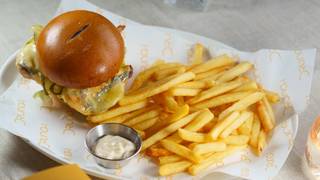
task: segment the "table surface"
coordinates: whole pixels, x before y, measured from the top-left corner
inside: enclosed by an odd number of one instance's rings
[[[138,0],[134,1],[126,0],[88,0],[105,9],[138,22],[150,25],[162,26],[195,33],[223,42],[237,49],[245,51],[254,51],[263,48],[288,49],[320,48],[320,38],[320,2],[316,0],[305,1],[301,0],[286,0],[282,1],[274,0],[221,0],[209,1],[205,11],[197,11],[167,6],[160,0]],[[45,24],[52,16],[59,5],[59,1],[31,0],[26,1],[10,0],[0,0],[0,64],[4,62],[8,56],[18,49],[31,34],[30,26],[38,23]],[[0,129],[0,179],[18,179],[44,169],[58,165],[58,164],[33,149],[22,140]],[[306,179],[301,169],[301,160],[308,130],[312,122],[319,113],[320,98],[319,94],[320,88],[320,67],[319,54],[317,54],[316,64],[311,95],[311,102],[304,112],[300,114],[300,121],[298,134],[295,141],[295,145],[285,164],[275,179],[288,179],[295,180]]]

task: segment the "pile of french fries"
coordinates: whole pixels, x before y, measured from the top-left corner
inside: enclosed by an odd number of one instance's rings
[[[131,87],[127,93],[119,102],[117,106],[101,114],[88,117],[89,121],[93,123],[121,123],[129,126],[137,130],[143,139],[142,151],[159,162],[159,175],[166,176],[185,171],[194,175],[221,161],[235,152],[249,147],[259,157],[267,143],[267,135],[275,127],[275,117],[271,105],[279,101],[278,94],[264,89],[261,85],[246,76],[246,72],[253,68],[252,64],[246,61],[238,62],[225,54],[205,61],[204,54],[205,48],[200,44],[195,44],[190,66],[178,63],[169,63],[159,60],[149,68],[139,73],[136,77]]]

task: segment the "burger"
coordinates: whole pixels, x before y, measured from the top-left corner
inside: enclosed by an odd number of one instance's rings
[[[75,10],[60,15],[51,20],[45,27],[38,25],[33,26],[34,35],[31,39],[27,41],[16,57],[16,67],[23,77],[34,80],[42,86],[42,90],[34,94],[36,97],[40,97],[43,101],[44,106],[56,106],[62,103],[67,105],[84,115],[91,115],[98,114],[107,110],[114,105],[123,97],[124,93],[125,82],[131,76],[132,72],[131,66],[124,63],[124,58],[125,52],[124,41],[121,35],[124,26],[115,26],[107,19],[101,15],[90,11],[82,10]]]

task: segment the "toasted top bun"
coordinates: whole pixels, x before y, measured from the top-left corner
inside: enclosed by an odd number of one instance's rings
[[[93,12],[82,10],[75,10],[59,15],[48,23],[40,34],[36,44],[40,68],[41,72],[53,82],[59,85],[70,88],[77,88],[77,89],[97,86],[115,76],[115,75],[119,70],[124,58],[124,44],[122,36],[116,27],[107,19],[101,15]]]

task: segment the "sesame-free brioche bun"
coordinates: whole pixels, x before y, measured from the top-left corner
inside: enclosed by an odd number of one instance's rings
[[[36,44],[40,68],[41,72],[49,79],[53,82],[61,86],[71,88],[77,88],[77,89],[97,86],[106,81],[114,77],[119,70],[124,58],[124,41],[118,29],[106,18],[96,13],[84,10],[75,10],[59,15],[48,23],[40,34]]]

